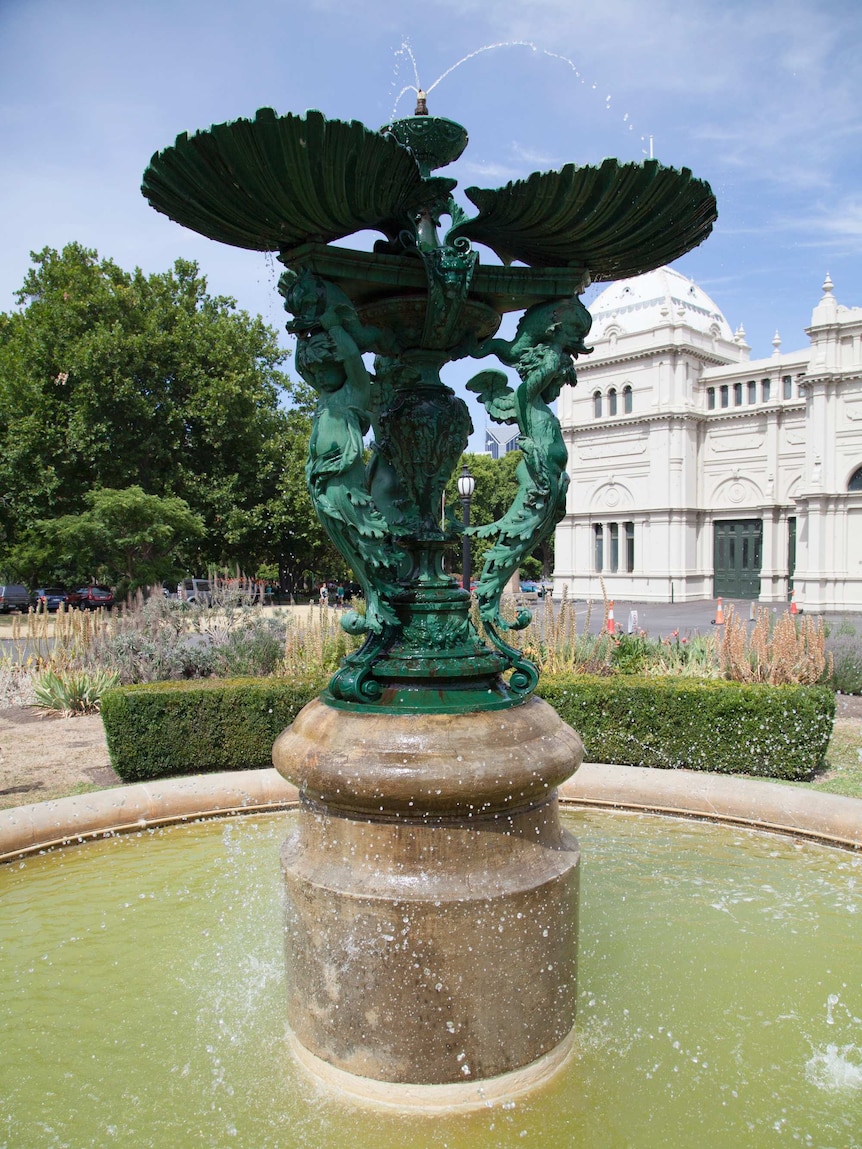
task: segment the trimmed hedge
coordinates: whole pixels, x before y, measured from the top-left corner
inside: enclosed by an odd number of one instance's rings
[[[827,687],[748,685],[724,681],[632,676],[543,675],[537,690],[583,738],[587,761],[751,774],[793,780],[808,779],[824,760],[835,714],[835,697]],[[112,765],[123,781],[139,781],[165,776],[270,767],[272,743],[305,704],[318,695],[327,680],[323,677],[297,683],[275,678],[206,679],[155,683],[111,689],[102,698],[102,713]]]
[[[543,675],[537,690],[582,737],[587,761],[729,773],[743,773],[783,779],[806,780],[824,763],[835,714],[835,697],[826,686],[775,686],[683,678],[651,678],[632,676]]]
[[[272,745],[279,733],[290,724],[301,708],[321,691],[327,678],[297,682],[273,678],[202,679],[153,683],[116,688],[105,693],[100,704],[112,766],[123,781],[142,781],[158,777],[268,767],[272,765]]]

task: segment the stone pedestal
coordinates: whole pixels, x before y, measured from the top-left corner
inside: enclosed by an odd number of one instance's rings
[[[318,700],[308,705],[274,745],[275,767],[299,787],[303,803],[296,828],[282,849],[287,911],[286,941],[290,1024],[297,1040],[316,1057],[347,1073],[386,1082],[436,1084],[482,1081],[530,1065],[560,1045],[573,1027],[576,997],[578,846],[559,823],[556,787],[574,772],[582,758],[582,741],[542,700],[534,698],[510,709],[465,715],[381,714],[339,711]]]

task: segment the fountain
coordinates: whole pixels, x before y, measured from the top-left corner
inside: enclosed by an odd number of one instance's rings
[[[562,388],[576,383],[573,359],[585,352],[591,318],[578,297],[590,281],[637,275],[675,258],[707,237],[716,213],[709,185],[658,163],[569,165],[494,189],[467,188],[474,217],[452,197],[457,181],[435,173],[462,155],[468,136],[462,125],[430,114],[420,91],[415,114],[371,132],[365,125],[270,111],[181,137],[150,161],[142,188],[153,208],[212,239],[277,254],[285,269],[278,284],[297,339],[296,368],[318,394],[306,473],[316,512],[364,590],[365,609],[344,614],[342,625],[365,641],[275,744],[274,764],[301,792],[301,814],[282,852],[285,889],[288,1014],[295,1053],[314,1073],[353,1094],[401,1096],[405,1104],[472,1103],[493,1088],[511,1094],[555,1073],[572,1051],[577,969],[578,845],[560,823],[556,789],[582,761],[581,739],[532,693],[539,675],[506,634],[529,623],[529,611],[508,621],[500,611],[501,593],[526,556],[552,531],[566,509],[566,451],[552,405]],[[445,571],[445,553],[458,547],[463,526],[442,511],[442,494],[473,430],[465,402],[440,380],[441,368],[455,360],[490,356],[515,373],[485,367],[467,383],[494,420],[518,428],[522,453],[515,501],[499,522],[474,529],[494,539],[475,592],[484,639],[471,619],[471,597]],[[382,234],[371,253],[334,246],[333,242],[365,228]],[[504,313],[523,312],[512,340],[495,335]],[[482,264],[473,243],[492,249],[503,264]]]
[[[563,821],[583,844],[578,1020],[572,1057],[558,1077],[528,1094],[487,1097],[471,1112],[403,1113],[396,1105],[357,1106],[308,1078],[286,1052],[278,844],[293,813],[239,817],[145,830],[28,857],[0,867],[0,1144],[31,1149],[96,1146],[316,1149],[320,1146],[414,1149],[587,1149],[614,1146],[855,1146],[862,1123],[862,956],[857,938],[862,899],[862,856],[751,830],[635,814],[568,810]]]

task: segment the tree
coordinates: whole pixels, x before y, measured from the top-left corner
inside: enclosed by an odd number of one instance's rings
[[[268,500],[254,509],[252,522],[245,524],[264,540],[266,552],[278,568],[280,586],[289,593],[294,594],[305,581],[313,582],[321,579],[346,576],[345,562],[326,534],[317,517],[306,484],[305,469],[312,418],[313,398],[309,388],[300,383],[295,388],[296,407],[287,412],[277,434],[268,445],[267,450],[271,456],[268,472],[273,478]]]
[[[44,581],[46,574],[61,572],[65,582],[85,582],[92,578],[126,590],[162,582],[175,581],[184,571],[182,559],[204,534],[204,525],[200,516],[192,512],[183,499],[146,494],[138,485],[122,490],[102,488],[88,492],[83,499],[89,510],[35,523],[26,541],[11,550],[9,564],[33,584]]]
[[[232,299],[210,296],[196,263],[178,259],[169,272],[146,276],[137,268],[132,274],[74,242],[60,252],[47,248],[35,255],[18,297],[21,310],[0,317],[0,545],[19,547],[39,543],[34,523],[80,513],[87,492],[106,488],[118,491],[137,486],[144,494],[184,500],[206,529],[189,542],[188,564],[203,571],[209,564],[238,565],[250,570],[273,554],[272,520],[285,529],[284,514],[271,503],[277,495],[282,467],[278,446],[297,434],[280,402],[291,397],[292,386],[279,368],[287,355],[278,347],[275,332],[236,307]]]
[[[465,461],[475,481],[475,488],[471,503],[471,525],[478,526],[489,524],[502,518],[512,504],[518,489],[515,473],[522,456],[518,450],[507,452],[497,460],[486,454],[463,454],[447,486],[446,493],[446,505],[451,515],[461,521],[462,507],[457,488],[457,480]],[[537,566],[543,577],[550,577],[553,565],[553,536],[534,550],[532,557],[538,562],[529,569],[534,572]],[[493,543],[494,539],[481,539],[473,537],[471,541],[472,567],[475,576],[481,572],[486,553]]]

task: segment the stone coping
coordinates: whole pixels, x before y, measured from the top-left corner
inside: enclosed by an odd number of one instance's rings
[[[698,818],[798,836],[845,848],[862,850],[862,800],[767,781],[691,771],[586,763],[558,791],[564,806],[608,808]],[[129,785],[0,811],[0,862],[13,860],[48,849],[153,826],[240,813],[256,813],[288,808],[298,803],[298,791],[272,768],[191,776]]]
[[[850,849],[862,849],[862,799],[831,794],[772,781],[686,770],[663,770],[643,767],[601,764],[584,764],[579,771],[560,788],[560,797],[564,804],[659,813],[740,825],[759,830],[788,834]]]
[[[391,1110],[429,1115],[461,1113],[488,1109],[497,1104],[531,1094],[557,1077],[573,1056],[576,1030],[572,1028],[569,1033],[556,1047],[527,1066],[497,1076],[476,1081],[436,1085],[399,1083],[363,1077],[342,1070],[328,1063],[306,1049],[293,1033],[289,1033],[289,1046],[297,1062],[312,1082],[342,1099],[348,1097],[352,1103],[378,1110]]]

